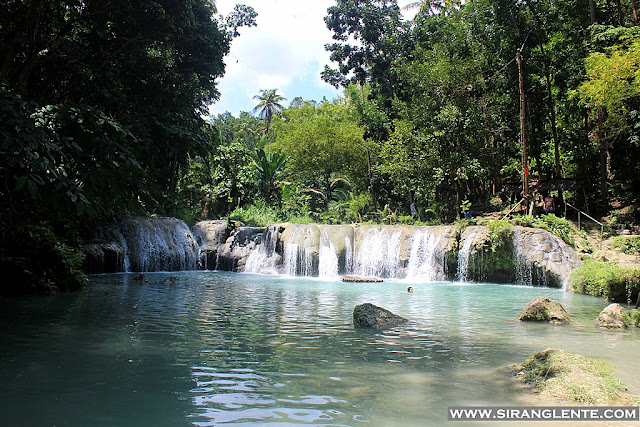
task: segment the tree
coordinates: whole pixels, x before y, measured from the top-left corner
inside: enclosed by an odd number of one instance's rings
[[[596,112],[597,128],[596,136],[600,154],[600,193],[602,208],[608,207],[608,191],[607,187],[608,175],[607,154],[612,142],[618,139],[621,133],[627,129],[628,125],[627,120],[628,116],[627,103],[631,98],[640,96],[640,41],[637,37],[637,30],[630,33],[636,33],[634,39],[626,35],[619,38],[620,44],[616,44],[602,52],[593,52],[586,59],[587,80],[580,85],[576,92],[580,98],[591,110]],[[606,37],[607,29],[600,35]]]
[[[17,0],[0,3],[0,76],[1,134],[3,143],[0,149],[0,173],[5,184],[0,189],[0,253],[11,252],[11,241],[22,238],[30,226],[46,226],[53,236],[77,245],[79,231],[91,219],[111,219],[123,214],[150,213],[170,214],[176,212],[176,192],[181,173],[191,157],[203,154],[212,148],[210,138],[202,132],[205,108],[219,97],[215,81],[224,74],[224,58],[239,27],[243,25],[255,25],[255,12],[249,7],[237,8],[225,22],[213,19],[215,8],[209,0],[133,2],[116,0],[98,2],[75,0],[38,1]],[[24,284],[22,275],[16,286]]]
[[[350,107],[344,99],[331,102],[326,102],[318,106],[306,103],[298,107],[291,107],[283,111],[283,118],[274,121],[274,133],[277,140],[268,148],[282,151],[284,155],[289,156],[288,169],[296,171],[295,179],[303,186],[319,190],[322,194],[322,208],[326,208],[326,201],[331,200],[331,193],[339,187],[331,184],[337,177],[345,178],[360,190],[366,187],[366,152],[365,143],[362,137],[363,130],[355,124],[355,117],[351,114]]]
[[[287,99],[277,93],[278,89],[270,89],[268,90],[260,90],[259,95],[255,95],[254,99],[259,101],[258,105],[253,110],[254,113],[258,113],[259,117],[265,120],[265,134],[268,133],[273,117],[279,115],[283,108],[283,106],[279,103]]]
[[[406,44],[412,40],[404,34],[409,27],[408,23],[403,22],[396,0],[375,1],[371,0],[338,0],[335,6],[328,8],[328,15],[324,18],[327,28],[334,32],[333,39],[338,41],[324,46],[330,53],[330,60],[338,64],[336,70],[326,66],[322,74],[322,79],[336,87],[345,87],[355,83],[363,85],[370,83],[376,91],[390,97],[394,94],[395,80],[392,72],[392,63],[406,51]]]

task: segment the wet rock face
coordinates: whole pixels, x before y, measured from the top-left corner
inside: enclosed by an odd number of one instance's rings
[[[211,220],[209,221],[201,221],[195,224],[192,228],[192,232],[200,248],[199,268],[206,270],[212,270],[216,268],[217,259],[218,253],[221,247],[226,241],[231,233],[226,220]]]
[[[626,329],[627,327],[623,314],[625,309],[619,304],[615,303],[608,306],[600,313],[595,323],[597,327],[608,329]]]
[[[533,321],[555,323],[565,323],[572,322],[572,318],[566,311],[560,303],[552,301],[545,297],[537,297],[528,303],[519,317],[518,320],[523,321]]]
[[[224,244],[219,248],[216,268],[221,270],[228,271],[240,272],[244,271],[247,260],[249,256],[256,248],[260,236],[264,233],[265,229],[258,227],[237,227],[231,234]]]
[[[396,315],[385,309],[369,303],[365,303],[354,307],[353,317],[354,327],[370,328],[378,330],[383,328],[392,327],[408,321],[406,318]]]
[[[556,287],[562,287],[571,273],[580,263],[579,257],[573,249],[559,238],[545,230],[520,227],[514,227],[514,245],[519,251],[518,255],[531,265],[533,270],[540,276],[538,280],[544,284]]]

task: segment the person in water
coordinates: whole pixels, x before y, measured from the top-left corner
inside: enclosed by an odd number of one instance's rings
[[[412,287],[408,287],[407,289],[407,293],[413,293],[413,289]]]

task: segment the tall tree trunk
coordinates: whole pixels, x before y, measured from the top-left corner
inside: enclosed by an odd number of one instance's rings
[[[619,26],[623,26],[623,15],[622,11],[621,2],[620,0],[616,0],[616,4],[618,13],[619,22]]]
[[[556,178],[562,178],[562,171],[560,162],[559,145],[559,140],[557,131],[555,102],[552,91],[550,73],[548,68],[548,64],[545,64],[547,92],[550,112],[551,128],[554,145],[554,155],[556,174]],[[561,189],[558,190],[558,206],[563,205],[563,193]]]
[[[597,134],[600,162],[600,180],[601,212],[605,214],[608,209],[607,178],[607,164],[608,156],[606,144],[602,129],[602,126],[604,118],[604,111],[603,107],[598,107],[597,114]]]
[[[633,18],[634,26],[637,26],[638,24],[638,20],[637,7],[636,0],[632,0]]]
[[[525,199],[525,206],[528,207],[529,199],[529,171],[527,149],[526,117],[526,102],[524,88],[524,77],[523,73],[521,49],[518,48],[516,58],[519,71],[520,110],[521,140],[522,160],[522,164],[524,177],[523,182],[523,196]]]
[[[595,24],[596,20],[595,12],[595,1],[593,0],[589,0],[590,17],[590,21],[592,25]]]

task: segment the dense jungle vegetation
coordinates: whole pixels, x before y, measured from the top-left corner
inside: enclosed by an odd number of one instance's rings
[[[627,224],[639,224],[640,159],[640,38],[635,0],[523,0],[423,1],[414,20],[405,21],[395,0],[337,0],[324,18],[335,39],[326,46],[333,62],[321,77],[345,92],[337,100],[284,99],[275,88],[257,93],[255,111],[204,119],[207,105],[219,98],[215,83],[224,73],[224,58],[240,27],[255,25],[256,12],[241,4],[228,16],[215,19],[215,4],[205,0],[170,1],[10,0],[0,4],[0,176],[0,265],[5,278],[3,293],[76,288],[86,280],[80,269],[82,236],[97,221],[110,221],[126,215],[169,215],[188,220],[230,218],[252,223],[282,221],[439,223],[453,220],[464,213],[506,207],[518,201],[525,176],[535,185],[565,179],[554,195],[591,214]]]

